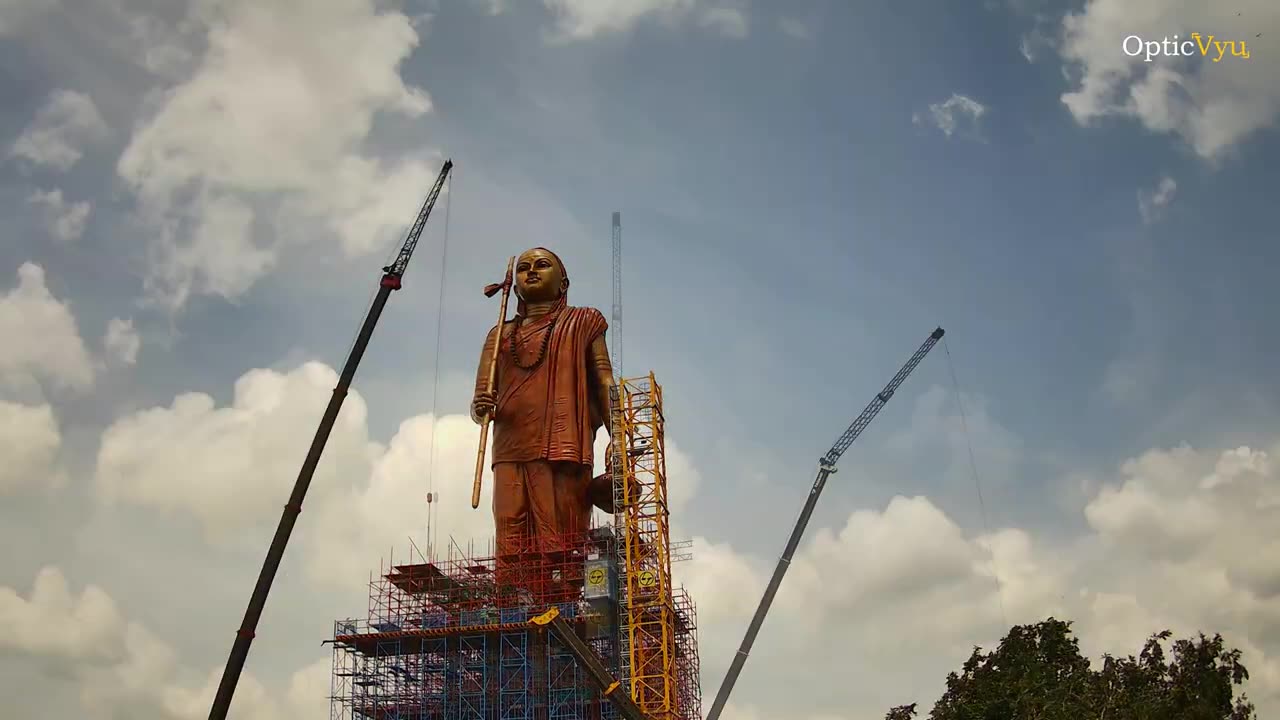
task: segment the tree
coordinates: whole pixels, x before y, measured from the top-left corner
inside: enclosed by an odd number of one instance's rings
[[[927,717],[932,720],[1257,720],[1253,707],[1244,695],[1234,698],[1235,689],[1249,677],[1237,649],[1228,650],[1220,635],[1176,640],[1166,654],[1165,644],[1173,636],[1168,630],[1150,636],[1138,657],[1105,657],[1096,671],[1082,654],[1068,622],[1051,618],[1034,625],[1015,626],[991,653],[976,647],[959,672],[948,674],[946,690]],[[915,704],[892,708],[885,720],[909,720],[916,715]]]
[[[885,720],[911,720],[917,716],[916,703],[894,707],[886,715]]]

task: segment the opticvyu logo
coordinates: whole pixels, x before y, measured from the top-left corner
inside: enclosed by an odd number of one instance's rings
[[[1179,35],[1167,36],[1161,40],[1145,40],[1139,35],[1130,35],[1125,38],[1122,45],[1123,52],[1130,57],[1145,55],[1144,62],[1152,62],[1155,57],[1209,57],[1216,63],[1229,56],[1248,59],[1250,55],[1245,40],[1216,40],[1214,35],[1203,36],[1198,32],[1192,32],[1189,40],[1179,40]]]

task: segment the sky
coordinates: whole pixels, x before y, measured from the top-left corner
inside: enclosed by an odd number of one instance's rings
[[[1280,151],[1280,6],[1268,0],[1134,0],[847,3],[800,0],[273,0],[0,0],[0,382],[0,691],[23,717],[203,718],[282,505],[378,280],[446,157],[457,163],[404,281],[389,303],[321,463],[257,635],[232,716],[254,720],[326,716],[333,620],[364,613],[369,576],[390,553],[443,538],[485,543],[492,519],[467,503],[477,430],[466,416],[479,351],[496,309],[482,294],[512,253],[543,244],[565,259],[572,303],[612,312],[610,214],[623,216],[623,322],[609,331],[627,377],[653,372],[665,391],[674,533],[694,546],[676,572],[698,603],[704,693],[709,703],[810,486],[818,458],[937,325],[948,333],[839,464],[725,716],[737,720],[878,720],[892,704],[931,703],[974,646],[992,646],[1013,623],[1069,618],[1087,655],[1136,653],[1151,632],[1222,633],[1252,671],[1246,689],[1265,717],[1280,710],[1280,400],[1274,192]],[[1128,57],[1124,43],[1193,33],[1246,42],[1250,57]]]

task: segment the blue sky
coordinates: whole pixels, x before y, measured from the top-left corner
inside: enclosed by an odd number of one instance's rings
[[[1095,548],[1142,524],[1107,509],[1105,486],[1140,491],[1144,452],[1192,445],[1185,473],[1210,472],[1219,453],[1245,445],[1260,452],[1280,441],[1280,385],[1274,380],[1277,245],[1273,242],[1280,95],[1271,85],[1280,15],[1261,0],[1242,2],[1242,16],[1180,0],[859,4],[631,0],[617,3],[326,0],[310,6],[214,0],[182,10],[143,0],[43,1],[0,12],[0,134],[9,150],[0,166],[0,208],[9,219],[0,248],[0,294],[15,287],[24,262],[39,266],[58,324],[39,323],[30,308],[1,315],[23,347],[65,349],[0,352],[0,402],[52,411],[58,442],[5,515],[19,556],[0,566],[0,583],[25,598],[38,568],[56,566],[75,588],[97,582],[132,616],[178,628],[137,584],[139,566],[113,568],[103,556],[136,553],[176,565],[215,556],[228,584],[208,597],[210,624],[233,624],[290,474],[274,467],[245,488],[261,506],[240,548],[225,548],[193,529],[213,518],[213,498],[111,478],[116,457],[131,477],[164,477],[166,448],[125,448],[126,430],[186,392],[208,393],[218,408],[237,406],[232,385],[255,367],[289,374],[310,359],[339,368],[386,254],[393,251],[444,156],[458,165],[406,279],[384,317],[355,384],[369,412],[354,434],[384,446],[410,442],[409,417],[465,413],[480,344],[496,310],[479,292],[520,249],[545,244],[566,260],[573,302],[610,310],[610,213],[623,213],[624,370],[654,373],[666,388],[670,435],[699,481],[677,529],[711,547],[699,572],[716,640],[704,641],[709,693],[718,679],[743,611],[714,600],[709,579],[768,571],[810,483],[816,460],[937,324],[949,333],[846,458],[814,522],[858,548],[858,517],[910,536],[942,517],[1009,587],[1056,588],[1007,603],[1017,617],[1036,618],[1065,600],[1100,649],[1120,641],[1094,592],[1135,599],[1137,637],[1157,623],[1235,632],[1268,669],[1277,661],[1268,623],[1241,610],[1228,621],[1201,606],[1167,607],[1110,580],[1126,575]],[[926,703],[967,646],[997,637],[1000,623],[985,614],[930,651],[934,666],[904,659],[889,686],[875,680],[797,712],[864,717],[896,692]],[[1255,38],[1250,61],[1141,63],[1122,57],[1119,39],[1200,29]],[[169,447],[217,447],[223,457],[257,458],[275,437],[252,412],[170,420]],[[1033,573],[985,543],[1000,528],[1025,533],[1041,559],[1070,555],[1074,574]],[[1150,486],[1171,508],[1204,507],[1221,523],[1240,508],[1169,490],[1179,472],[1151,457]],[[298,637],[323,637],[325,618],[360,610],[358,576],[296,621]],[[219,660],[224,634],[166,640],[201,674]],[[960,584],[932,579],[961,602],[989,614],[999,605],[976,569]],[[291,396],[271,401],[298,410],[271,457],[284,457],[310,434],[306,403]],[[410,504],[454,467],[406,475],[395,496]],[[779,700],[763,681],[736,710],[775,718]],[[140,345],[132,354],[102,340],[112,319],[127,320]],[[872,624],[900,586],[888,581],[878,600],[848,600]],[[378,499],[383,458],[367,476],[334,480]],[[68,390],[58,384],[81,357],[92,387]],[[1204,554],[1182,559],[1183,578],[1226,558]],[[987,505],[983,519],[967,461],[971,444]],[[286,685],[287,671],[260,669],[270,692]],[[955,365],[969,432],[962,427],[948,360]],[[1256,694],[1280,693],[1280,665]],[[204,483],[248,482],[202,469]],[[473,517],[445,521],[484,534]],[[314,657],[290,650],[291,669]]]

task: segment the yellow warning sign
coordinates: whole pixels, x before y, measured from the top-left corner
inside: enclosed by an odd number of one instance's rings
[[[644,570],[639,575],[639,585],[646,588],[655,586],[657,582],[656,574],[651,570]]]
[[[588,574],[588,584],[592,586],[602,586],[605,584],[606,574],[604,570],[600,568],[593,568]]]

